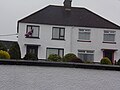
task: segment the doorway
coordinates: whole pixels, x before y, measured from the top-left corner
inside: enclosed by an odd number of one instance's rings
[[[26,47],[27,51],[26,49],[27,52],[25,53],[31,53],[37,56],[38,56],[38,46],[36,45],[27,45],[27,49]]]
[[[114,62],[114,50],[103,50],[103,57],[108,57],[110,59],[113,64]]]

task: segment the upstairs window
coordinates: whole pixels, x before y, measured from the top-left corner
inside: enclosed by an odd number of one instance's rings
[[[26,35],[25,33],[26,38],[39,38],[39,26],[27,25],[27,26]]]
[[[55,40],[64,40],[65,38],[65,28],[53,27],[52,32],[52,39]]]
[[[78,38],[79,40],[84,41],[90,41],[90,34],[91,30],[87,29],[79,29]]]
[[[102,41],[107,42],[115,42],[115,36],[116,32],[114,31],[104,31],[104,40]]]
[[[94,60],[94,51],[90,50],[78,50],[78,56],[82,61],[87,62],[93,62]]]

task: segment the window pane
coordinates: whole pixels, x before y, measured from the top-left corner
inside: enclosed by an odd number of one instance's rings
[[[93,54],[87,54],[86,56],[86,60],[90,62],[92,62],[94,58],[93,59]]]
[[[87,62],[93,62],[94,60],[94,51],[82,50],[78,50],[78,57],[84,61]]]
[[[58,50],[56,49],[47,49],[47,58],[48,58],[50,54],[57,54],[58,56]]]
[[[54,27],[53,26],[52,34],[52,38],[55,39],[64,39],[65,33],[65,29],[64,28]]]
[[[66,29],[61,29],[60,32],[60,36],[64,36],[64,30]]]
[[[48,58],[50,54],[56,54],[62,57],[63,57],[64,53],[64,49],[56,49],[48,48],[47,51],[47,58]]]
[[[86,61],[93,62],[94,60],[94,55],[92,54],[80,54],[79,52],[78,56],[82,61]]]
[[[53,37],[51,38],[55,38],[59,39],[59,28],[53,28],[53,33],[52,31]]]
[[[115,41],[115,35],[113,34],[104,34],[104,41]]]
[[[25,35],[27,37],[39,37],[39,26],[35,26],[29,25],[27,27],[27,31]]]
[[[86,40],[90,40],[90,32],[79,32],[79,39]]]
[[[59,56],[63,57],[63,52],[64,54],[63,50],[59,50]]]
[[[32,35],[34,37],[38,37],[39,35],[38,27],[32,27],[33,32]]]

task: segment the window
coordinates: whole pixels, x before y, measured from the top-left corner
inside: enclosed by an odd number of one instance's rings
[[[104,40],[102,41],[107,42],[115,42],[115,36],[116,32],[114,31],[104,31]]]
[[[84,61],[87,62],[93,62],[94,60],[94,51],[88,50],[78,50],[78,57]]]
[[[26,38],[39,38],[39,26],[27,25],[27,26],[26,35],[25,33]]]
[[[81,40],[86,41],[90,41],[90,31],[92,30],[86,29],[79,29],[78,39]]]
[[[47,48],[47,58],[48,58],[50,54],[56,54],[62,57],[63,57],[64,53],[64,49],[56,48]]]
[[[52,39],[55,40],[64,40],[65,38],[65,28],[53,27],[52,32]]]
[[[38,53],[38,46],[34,45],[27,45],[27,48],[26,53],[31,53],[36,55],[37,57]]]

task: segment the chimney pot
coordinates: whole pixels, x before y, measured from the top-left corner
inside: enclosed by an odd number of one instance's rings
[[[63,3],[65,8],[68,9],[72,8],[71,7],[72,0],[65,0]]]

